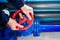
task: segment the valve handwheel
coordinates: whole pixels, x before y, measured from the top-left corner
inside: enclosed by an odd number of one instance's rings
[[[22,21],[19,17],[18,21],[19,19],[18,23],[21,25],[27,21],[28,22],[28,26],[27,24],[24,28],[22,28],[18,26],[16,26],[16,29],[21,30],[26,30],[30,28],[33,23],[34,19],[34,17],[30,11],[29,14],[31,16],[32,20],[31,20],[28,18],[24,16],[23,17]],[[17,18],[16,17],[19,13],[23,13],[23,11],[21,10],[17,10],[12,16],[13,19]]]

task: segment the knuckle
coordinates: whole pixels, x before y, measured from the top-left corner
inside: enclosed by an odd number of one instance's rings
[[[28,9],[33,10],[33,8],[31,7]]]
[[[32,6],[31,9],[32,10],[33,10]]]

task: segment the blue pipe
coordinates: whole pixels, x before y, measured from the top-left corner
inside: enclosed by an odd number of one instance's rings
[[[39,28],[37,29],[41,29],[41,32],[56,32],[60,31],[60,25],[56,24],[57,25],[44,25],[40,24],[38,20],[37,21],[36,20],[34,24],[38,27],[39,25]],[[40,30],[38,30],[38,31],[39,31]]]
[[[59,32],[60,30],[60,25],[40,25],[41,29],[41,32]]]
[[[40,36],[40,32],[60,32],[60,25],[42,25],[39,23],[40,22],[35,20],[33,24],[34,24],[34,36]],[[38,20],[38,19],[37,18],[37,20]]]

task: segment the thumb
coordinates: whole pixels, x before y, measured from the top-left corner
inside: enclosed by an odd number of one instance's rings
[[[30,15],[28,14],[30,13],[26,14],[29,19],[31,20],[32,19]]]
[[[24,28],[24,26],[19,24],[17,26],[21,28]]]
[[[20,13],[19,12],[19,16],[22,20],[23,19],[23,15]]]

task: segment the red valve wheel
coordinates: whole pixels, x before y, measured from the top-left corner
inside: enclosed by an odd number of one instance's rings
[[[19,22],[17,22],[21,25],[27,21],[29,24],[23,28],[21,28],[18,26],[16,26],[16,29],[21,30],[26,30],[30,28],[33,23],[34,19],[34,17],[30,11],[29,15],[31,16],[32,20],[30,20],[30,19],[25,17],[24,15],[23,19],[22,21],[19,17]],[[19,10],[15,12],[12,16],[12,17],[14,20],[19,13],[23,13],[23,11],[21,10]]]

